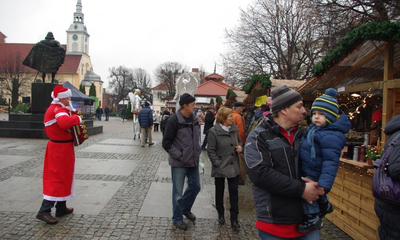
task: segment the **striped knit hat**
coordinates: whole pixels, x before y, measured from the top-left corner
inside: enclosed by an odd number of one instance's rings
[[[325,94],[324,94],[319,97],[315,99],[312,105],[310,113],[312,116],[312,111],[314,110],[318,110],[322,112],[323,112],[326,117],[327,123],[331,123],[335,121],[337,119],[339,111],[338,104],[337,99],[336,101],[337,92],[334,88],[330,88],[325,91]]]
[[[297,92],[293,90],[288,88],[286,85],[281,85],[283,86],[278,86],[272,89],[271,94],[271,104],[272,112],[273,114],[278,112],[283,109],[287,108],[296,103],[302,99],[301,95]]]

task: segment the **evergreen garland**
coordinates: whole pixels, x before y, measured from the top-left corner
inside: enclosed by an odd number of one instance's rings
[[[313,76],[321,76],[341,60],[358,46],[358,45],[367,40],[377,40],[379,41],[400,40],[400,23],[397,23],[386,21],[382,22],[374,22],[368,23],[361,25],[357,28],[348,33],[348,35],[339,42],[336,48],[332,50],[322,59],[320,63],[316,64],[312,70]]]
[[[261,87],[265,89],[269,89],[270,88],[272,83],[271,84],[270,78],[268,75],[262,74],[254,74],[250,80],[249,83],[244,86],[243,90],[244,90],[246,94],[251,94],[251,93],[253,89],[256,85],[257,83],[261,84]]]
[[[233,103],[237,101],[236,99],[237,95],[232,89],[228,89],[226,97],[225,107],[231,108],[233,107]]]

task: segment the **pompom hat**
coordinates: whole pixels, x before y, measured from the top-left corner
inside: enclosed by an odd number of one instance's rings
[[[289,88],[285,85],[281,85],[281,86],[274,87],[271,92],[271,105],[272,113],[276,113],[283,109],[287,108],[296,103],[302,100],[302,98],[300,94],[296,91]]]
[[[51,97],[54,99],[52,100],[58,102],[60,99],[72,97],[72,91],[60,85],[57,85],[53,90],[51,94]]]
[[[325,94],[324,94],[319,97],[315,99],[312,105],[310,113],[312,115],[313,110],[317,110],[321,111],[325,115],[326,119],[329,124],[333,122],[337,119],[339,111],[338,103],[336,99],[337,93],[336,89],[330,88],[325,91]]]

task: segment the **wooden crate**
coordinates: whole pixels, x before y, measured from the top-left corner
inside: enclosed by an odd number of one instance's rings
[[[368,240],[379,239],[378,232],[379,220],[376,215],[374,209],[374,198],[372,194],[372,175],[368,174],[367,170],[373,167],[364,163],[341,159],[340,166],[333,186],[328,196],[335,209],[331,214],[326,215],[326,218],[332,222],[354,239]]]

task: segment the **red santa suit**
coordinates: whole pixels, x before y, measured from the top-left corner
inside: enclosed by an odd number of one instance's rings
[[[63,98],[61,93],[54,97],[52,92],[53,101],[44,116],[45,133],[50,139],[47,144],[44,161],[43,178],[43,198],[50,201],[66,201],[74,195],[74,176],[75,160],[73,140],[71,129],[74,125],[80,124],[82,120],[78,115],[71,115],[69,110],[62,103],[58,102],[58,98]]]

